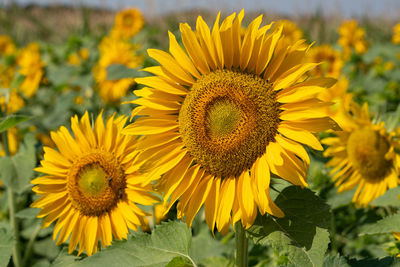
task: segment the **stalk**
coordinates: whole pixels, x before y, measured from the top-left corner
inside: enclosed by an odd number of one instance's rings
[[[12,188],[8,187],[7,189],[8,199],[9,213],[9,217],[11,228],[13,231],[15,239],[15,242],[13,248],[13,262],[15,267],[20,267],[21,265],[20,250],[19,229],[18,225],[18,221],[15,215],[16,209],[15,193],[13,192]],[[10,156],[10,153],[8,144],[8,140],[7,131],[3,131],[3,145],[5,152],[6,156]]]
[[[248,240],[245,233],[245,230],[242,225],[240,221],[239,221],[235,223],[235,234],[236,248],[235,263],[235,267],[248,267]]]

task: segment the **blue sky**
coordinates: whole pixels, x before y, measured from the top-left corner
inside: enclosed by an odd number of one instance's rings
[[[254,11],[261,10],[267,10],[289,15],[313,13],[318,8],[325,14],[339,14],[345,17],[358,16],[364,15],[383,16],[400,20],[400,0],[305,0],[266,0],[262,1],[258,0],[197,0],[193,1],[187,0],[13,0],[22,4],[33,3],[46,5],[55,3],[59,4],[76,5],[84,4],[91,6],[100,6],[115,9],[119,9],[131,6],[135,6],[139,8],[147,15],[157,15],[178,10],[186,10],[196,8],[206,8],[214,11],[223,10],[227,12],[234,11],[243,8]]]

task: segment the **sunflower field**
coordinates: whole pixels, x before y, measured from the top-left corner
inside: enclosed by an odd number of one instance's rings
[[[212,13],[192,11],[167,15],[161,18],[147,18],[135,7],[113,12],[83,8],[79,11],[10,6],[0,10],[0,266],[28,267],[69,266],[156,266],[181,267],[266,266],[333,267],[400,266],[400,128],[400,21],[381,21],[370,19],[328,19],[316,14],[297,19],[245,11]]]

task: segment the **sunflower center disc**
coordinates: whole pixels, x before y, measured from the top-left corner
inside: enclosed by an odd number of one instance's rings
[[[279,122],[279,105],[276,100],[276,94],[269,83],[258,76],[225,70],[219,70],[203,76],[194,84],[184,101],[179,114],[179,126],[183,141],[194,159],[211,174],[221,177],[228,177],[237,176],[245,170],[251,168],[256,159],[264,153],[269,142],[273,142],[276,134]]]
[[[376,131],[366,128],[355,131],[351,134],[348,140],[347,149],[349,159],[352,164],[360,173],[364,177],[370,180],[380,180],[385,177],[392,163],[390,160],[385,159],[385,155],[389,149],[389,144],[387,140]]]
[[[124,171],[115,157],[110,153],[102,151],[94,151],[83,156],[75,161],[68,174],[68,193],[71,198],[73,206],[87,216],[98,216],[109,211],[117,204],[120,199],[124,197],[124,190],[126,186]]]
[[[133,19],[131,15],[125,15],[123,19],[125,26],[132,26],[133,22]]]

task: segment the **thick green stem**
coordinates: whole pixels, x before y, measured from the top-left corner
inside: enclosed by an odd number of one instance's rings
[[[11,228],[13,231],[15,239],[15,241],[13,249],[13,258],[14,266],[16,267],[20,267],[21,265],[19,237],[19,230],[17,218],[15,217],[16,207],[15,198],[15,194],[12,189],[13,188],[8,187],[7,189],[8,199],[9,213],[9,217]],[[7,131],[3,131],[3,147],[5,151],[6,156],[10,156],[10,153],[8,144],[8,140]]]
[[[247,267],[248,265],[248,240],[245,233],[245,230],[242,225],[240,221],[239,221],[235,223],[235,235],[236,245],[235,266],[238,267]]]
[[[28,265],[27,264],[31,256],[33,250],[33,246],[40,231],[42,227],[41,228],[41,224],[38,224],[35,229],[30,238],[28,242],[28,244],[26,248],[22,262],[22,266],[24,267]]]
[[[21,265],[19,238],[19,230],[17,218],[16,219],[15,214],[16,208],[15,210],[16,205],[15,200],[15,194],[11,188],[8,188],[8,200],[9,208],[10,224],[13,231],[15,237],[15,241],[13,249],[13,258],[14,266],[16,267],[20,267]]]

